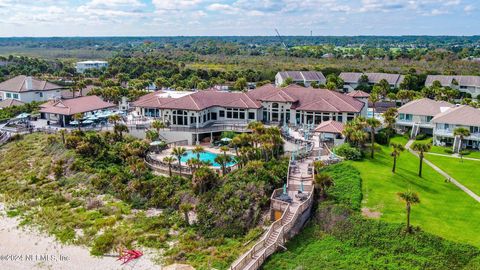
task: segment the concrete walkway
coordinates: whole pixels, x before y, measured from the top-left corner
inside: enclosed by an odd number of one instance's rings
[[[429,152],[425,154],[429,155],[433,155],[446,157],[453,158],[462,159],[457,155],[450,155],[437,153]],[[480,159],[467,157],[463,157],[464,160],[466,160],[479,161],[480,163]]]
[[[478,202],[480,203],[480,196],[479,196],[463,185],[456,180],[438,167],[429,161],[424,157],[424,162],[428,165],[447,179],[463,191]],[[413,154],[418,157],[419,157],[418,153],[411,149],[411,145],[413,144],[414,140],[409,140],[405,147]]]

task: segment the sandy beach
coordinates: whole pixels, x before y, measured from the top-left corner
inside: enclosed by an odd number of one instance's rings
[[[15,218],[7,218],[2,204],[0,204],[0,269],[5,270],[30,269],[74,270],[95,269],[103,270],[130,269],[143,269],[147,270],[154,269],[161,269],[162,267],[153,263],[153,254],[149,254],[144,251],[144,256],[125,265],[121,265],[121,262],[115,257],[96,257],[90,256],[89,251],[86,247],[67,245],[63,245],[50,236],[38,232],[33,229],[27,228],[18,228],[19,220]]]

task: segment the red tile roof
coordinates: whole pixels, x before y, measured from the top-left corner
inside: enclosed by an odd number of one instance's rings
[[[43,91],[56,90],[65,89],[65,87],[61,86],[45,81],[30,77],[25,76],[24,75],[20,75],[0,83],[0,91],[17,92],[39,91]],[[29,77],[31,81],[31,86],[29,87],[27,86]]]
[[[6,99],[1,101],[0,102],[0,109],[3,108],[5,108],[13,106],[20,106],[26,104],[23,102],[18,100],[12,99]]]
[[[50,101],[41,105],[40,112],[45,113],[50,113],[64,115],[73,115],[78,113],[82,113],[100,110],[115,107],[116,105],[108,102],[104,102],[100,97],[96,96],[84,96],[86,97],[81,97],[64,100]]]
[[[340,134],[342,133],[344,129],[344,125],[343,123],[331,120],[320,123],[315,129],[315,132],[324,133],[329,133]]]
[[[142,97],[141,99],[134,103],[134,106],[141,107],[151,107],[163,109],[175,109],[192,110],[197,111],[216,106],[235,108],[242,108],[247,109],[252,108],[256,109],[261,108],[261,103],[253,99],[243,92],[225,92],[212,90],[208,91],[201,91],[185,96],[178,98],[159,98],[152,94],[148,94]]]
[[[363,91],[359,90],[354,90],[356,91],[353,91],[347,94],[349,96],[356,98],[366,98],[370,97],[370,94],[367,93]]]
[[[135,107],[152,108],[157,108],[163,104],[167,103],[174,100],[174,98],[168,97],[160,97],[158,96],[159,92],[153,92],[151,93],[150,93],[140,97],[137,101],[133,102],[133,106]]]
[[[267,100],[276,92],[281,92],[297,101],[292,105],[292,109],[308,111],[327,112],[353,112],[357,113],[361,111],[365,104],[352,97],[333,91],[325,89],[320,89],[308,88],[296,85],[290,85],[284,88],[276,88],[271,85],[265,85],[249,92],[250,97],[254,97],[259,100]],[[280,102],[280,100],[275,100],[276,102]]]
[[[261,108],[261,101],[278,102],[288,102],[293,103],[292,109],[312,111],[333,112],[352,112],[359,113],[365,104],[352,97],[333,91],[322,89],[307,88],[296,85],[291,85],[284,88],[277,88],[270,84],[268,84],[246,93],[240,92],[226,92],[213,90],[207,91],[201,91],[185,96],[178,98],[159,98],[153,93],[147,94],[134,103],[133,106],[151,108],[193,110],[197,111],[216,106],[238,108],[249,108],[256,109]]]

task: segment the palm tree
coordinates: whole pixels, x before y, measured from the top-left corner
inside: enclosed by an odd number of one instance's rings
[[[113,114],[115,115],[110,115],[108,118],[108,122],[112,123],[114,126],[114,133],[117,134],[117,132],[116,128],[118,123],[121,119],[121,117],[117,114]]]
[[[392,172],[395,173],[397,158],[397,157],[401,155],[399,154],[405,150],[404,146],[401,144],[395,143],[391,143],[391,145],[393,149],[391,155],[394,159],[393,165]]]
[[[235,149],[235,153],[238,158],[239,153],[238,152],[238,148],[243,144],[241,136],[235,136],[230,143],[230,147],[231,146]]]
[[[163,161],[167,163],[169,168],[169,176],[172,177],[172,163],[175,162],[176,158],[172,156],[167,156],[163,158]]]
[[[199,169],[194,172],[192,179],[192,183],[193,187],[196,192],[201,194],[205,192],[210,187],[214,186],[217,177],[214,171],[212,170],[208,167],[200,167]]]
[[[198,160],[200,160],[200,156],[202,152],[203,154],[205,151],[204,147],[203,147],[199,145],[197,145],[192,151],[192,153],[196,154]]]
[[[467,137],[471,135],[470,130],[466,129],[468,128],[461,127],[459,127],[454,129],[454,136],[458,136],[460,140],[459,154],[461,158],[461,159],[463,163],[462,148],[462,141],[463,141],[465,137]]]
[[[172,154],[177,158],[179,166],[179,170],[181,173],[181,157],[186,153],[186,149],[183,147],[174,147],[172,150]]]
[[[66,131],[65,129],[60,129],[59,132],[61,136],[63,145],[65,145],[66,141],[65,139]]]
[[[226,152],[229,151],[229,147],[227,146],[221,146],[220,149],[223,153],[225,157],[226,156],[227,156]]]
[[[427,143],[424,143],[416,142],[412,145],[412,149],[418,152],[419,152],[420,163],[419,168],[419,177],[422,177],[422,171],[423,163],[424,153],[429,151],[431,148],[431,144]]]
[[[378,91],[380,90],[375,89],[377,87],[374,87],[374,89],[370,94],[369,98],[368,98],[371,103],[372,103],[373,113],[373,119],[375,116],[376,108],[376,104],[379,100],[380,101],[379,93]]]
[[[375,144],[375,128],[381,126],[381,122],[378,120],[374,118],[370,118],[368,119],[367,120],[367,125],[368,125],[370,129],[371,145],[371,156],[372,160],[374,158]]]
[[[123,132],[129,132],[129,130],[127,126],[123,124],[118,124],[114,126],[114,130],[115,134],[118,134],[120,138],[120,140],[123,140]]]
[[[411,206],[412,205],[420,203],[420,200],[417,193],[411,191],[407,191],[405,192],[397,193],[400,199],[406,203],[407,221],[407,232],[411,232],[410,222],[410,218]]]
[[[387,136],[387,143],[390,143],[390,139],[391,133],[394,134],[394,128],[396,121],[396,119],[398,112],[397,108],[393,108],[394,107],[387,109],[387,111],[383,114],[384,120],[385,125],[386,123],[386,128],[388,129]]]
[[[187,203],[182,203],[179,208],[180,208],[180,211],[183,212],[186,224],[190,224],[189,219],[188,213],[193,209],[193,206],[191,204]]]
[[[78,126],[78,130],[81,131],[81,120],[83,119],[83,115],[79,113],[78,113],[74,115],[73,118],[76,122],[77,120]]]
[[[163,122],[159,120],[154,120],[151,124],[152,128],[156,129],[157,133],[160,134],[160,129],[162,129],[166,127],[164,123],[165,122]]]
[[[334,185],[333,179],[329,175],[324,173],[319,173],[321,174],[315,174],[315,186],[319,191],[319,193],[322,198],[326,196],[326,189],[331,186]]]
[[[222,169],[222,175],[224,175],[226,174],[226,170],[227,164],[231,162],[232,160],[230,156],[226,155],[219,155],[215,157],[214,161],[219,164],[221,165]]]

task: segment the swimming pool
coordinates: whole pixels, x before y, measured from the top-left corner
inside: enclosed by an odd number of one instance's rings
[[[211,152],[204,152],[200,154],[200,160],[203,161],[209,161],[212,165],[214,167],[221,167],[221,165],[213,160],[219,155]],[[184,163],[193,158],[197,158],[197,154],[196,154],[189,150],[189,151],[185,152],[187,153],[181,157],[181,162]],[[227,163],[227,167],[233,166],[237,163],[233,161],[229,163]]]

